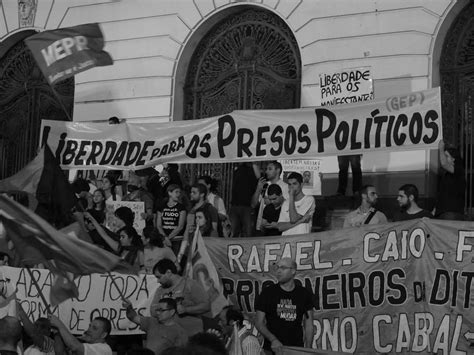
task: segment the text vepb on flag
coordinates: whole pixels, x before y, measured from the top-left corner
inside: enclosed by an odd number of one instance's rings
[[[47,31],[42,32],[27,38],[25,42],[31,51],[38,65],[50,84],[60,81],[96,66],[104,66],[113,64],[113,60],[109,54],[103,50],[104,46],[104,38],[101,29],[97,23],[93,23],[55,30]]]

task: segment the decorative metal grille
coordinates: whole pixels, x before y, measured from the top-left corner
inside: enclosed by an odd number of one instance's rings
[[[443,132],[445,140],[458,145],[465,163],[466,179],[467,183],[465,208],[470,218],[474,218],[474,186],[472,181],[474,170],[474,137],[473,115],[474,95],[474,5],[471,4],[463,10],[449,31],[443,47],[440,66],[441,74],[442,103],[443,117]]]
[[[39,144],[41,119],[64,120],[68,119],[58,100],[58,96],[72,117],[74,86],[74,78],[62,81],[55,86],[56,96],[39,69],[24,42],[20,41],[9,50],[0,61],[0,180],[16,173],[35,157]]]
[[[187,74],[185,88],[185,119],[197,119],[220,115],[243,109],[283,109],[299,107],[300,98],[301,65],[298,45],[291,31],[281,19],[266,11],[245,9],[214,26],[200,42],[193,55]],[[185,165],[182,169],[184,180],[191,183],[200,175],[209,175],[221,182],[220,193],[229,206],[234,164],[197,164],[195,165]]]

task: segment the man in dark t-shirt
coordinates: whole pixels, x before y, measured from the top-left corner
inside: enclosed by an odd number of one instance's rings
[[[230,217],[232,228],[233,237],[251,237],[253,233],[254,223],[252,213],[251,200],[257,185],[257,182],[260,175],[256,176],[256,172],[260,169],[255,165],[251,165],[250,163],[240,163],[233,173],[233,182],[231,200]]]
[[[256,327],[265,338],[264,349],[268,351],[279,352],[283,346],[311,347],[313,335],[313,318],[312,313],[313,305],[311,292],[305,288],[295,284],[294,279],[296,272],[296,263],[289,258],[282,258],[276,265],[276,276],[279,283],[264,288],[256,301]]]
[[[417,203],[418,199],[418,190],[416,186],[412,184],[405,184],[399,188],[397,200],[401,208],[400,212],[394,216],[394,221],[401,221],[417,219],[422,217],[433,218],[433,216],[430,212],[419,207]]]
[[[270,203],[265,206],[263,211],[262,218],[261,228],[263,232],[264,236],[270,236],[281,235],[281,230],[280,232],[276,226],[279,219],[281,209],[284,199],[282,195],[282,191],[281,187],[277,184],[271,184],[268,188],[267,192],[268,198]]]

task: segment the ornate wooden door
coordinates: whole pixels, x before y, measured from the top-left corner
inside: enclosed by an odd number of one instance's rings
[[[74,79],[68,79],[57,84],[55,88],[58,95],[55,95],[40,71],[24,42],[20,41],[9,50],[0,60],[0,179],[13,175],[35,157],[39,144],[41,119],[64,120],[68,119],[59,101],[61,99],[66,109],[72,117],[74,86]]]
[[[197,119],[226,114],[234,110],[251,109],[285,109],[298,107],[300,100],[301,65],[298,45],[290,30],[282,20],[267,11],[246,9],[226,19],[210,30],[208,35],[201,40],[191,60],[186,79],[185,94],[185,119]],[[182,170],[184,178],[188,183],[193,181],[200,175],[209,175],[221,182],[220,191],[228,206],[230,202],[230,189],[232,182],[233,164],[197,164],[184,166]]]
[[[443,121],[443,134],[446,141],[458,145],[465,163],[466,179],[467,183],[465,208],[470,217],[474,217],[474,186],[473,182],[474,170],[474,129],[473,120],[474,98],[474,5],[471,4],[462,11],[459,17],[451,27],[445,41],[441,58],[441,78]]]

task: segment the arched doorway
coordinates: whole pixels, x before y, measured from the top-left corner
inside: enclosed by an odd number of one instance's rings
[[[62,120],[69,120],[62,106],[68,111],[70,117],[72,118],[74,90],[74,78],[67,79],[54,86],[55,94],[43,76],[29,50],[24,43],[23,39],[35,33],[34,31],[25,31],[17,34],[7,42],[0,44],[0,72],[0,180],[16,173],[35,157],[39,143],[41,119]]]
[[[472,182],[474,167],[474,125],[473,120],[474,98],[474,4],[464,8],[449,30],[442,50],[440,66],[442,96],[443,124],[443,133],[446,141],[458,144],[465,163],[467,185],[466,198],[466,211],[472,218],[474,211],[474,186]]]
[[[191,58],[185,81],[184,119],[198,119],[225,114],[235,110],[278,109],[296,108],[300,106],[301,63],[298,45],[290,29],[279,17],[266,10],[248,7],[242,7],[239,11],[222,20],[213,27],[199,43]],[[220,190],[225,202],[230,204],[230,187],[232,183],[233,164],[200,164],[185,166],[183,170],[185,179],[189,182],[203,174],[212,176],[221,183]]]

